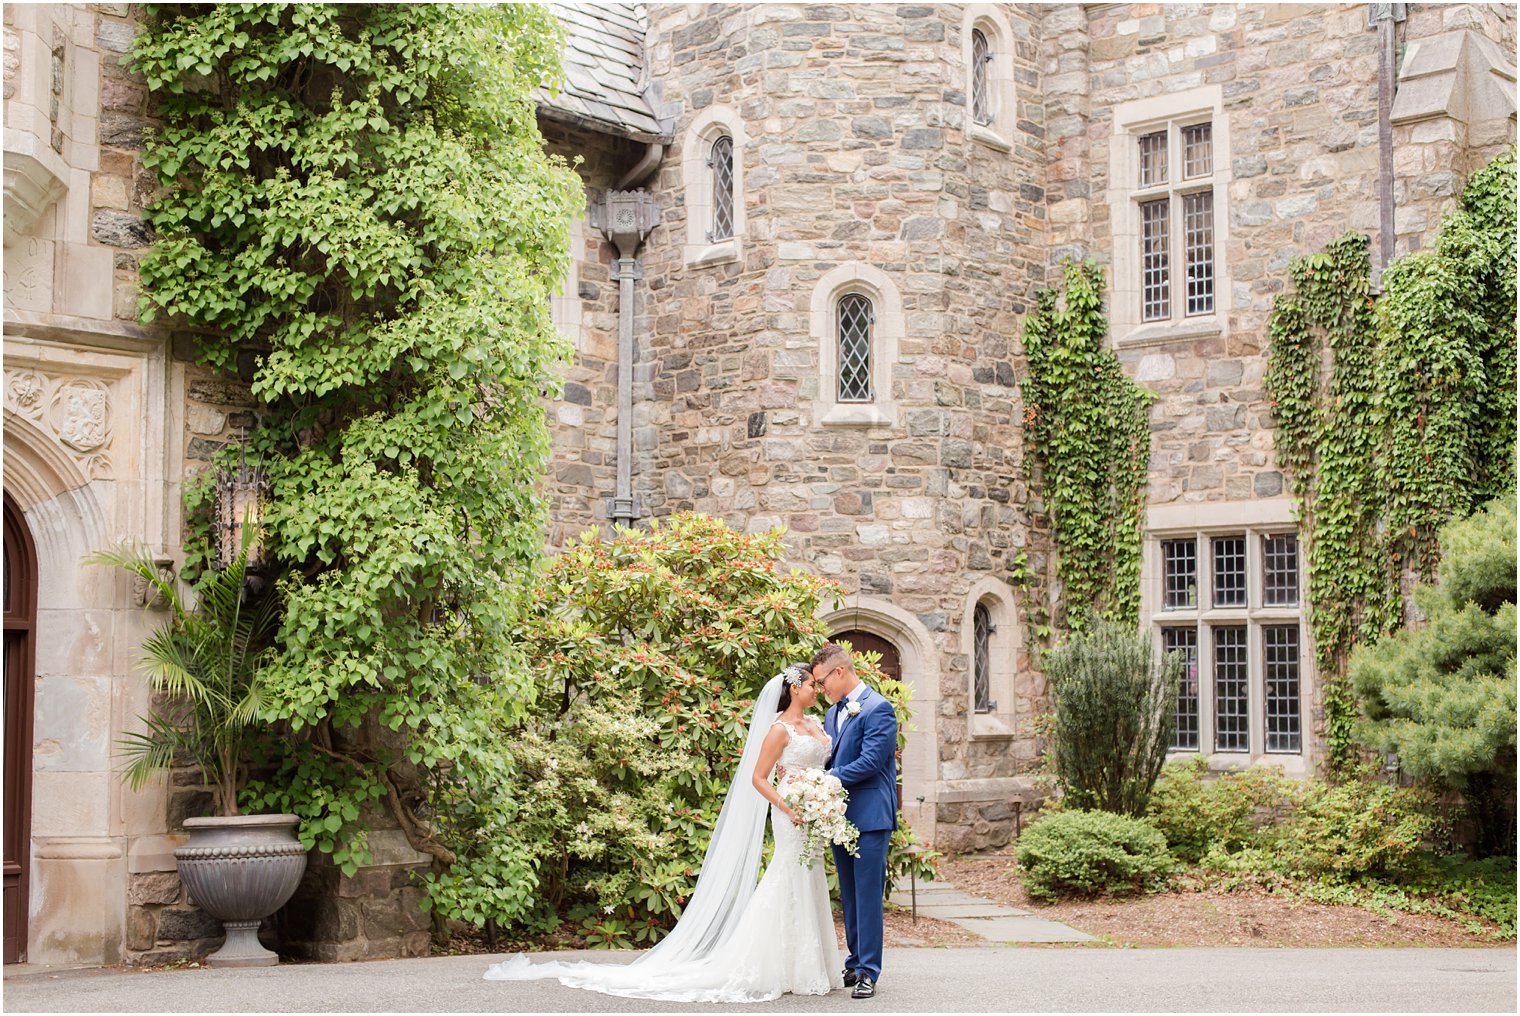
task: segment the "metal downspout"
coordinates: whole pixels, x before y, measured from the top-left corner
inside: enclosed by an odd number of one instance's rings
[[[642,277],[642,266],[636,258],[639,247],[659,221],[659,212],[652,195],[645,191],[613,191],[605,193],[590,209],[591,224],[618,248],[619,257],[614,261],[614,278],[619,284],[616,455],[615,492],[606,512],[616,525],[631,527],[640,514],[632,490],[632,459],[633,371],[635,348],[635,280]]]
[[[1373,272],[1372,286],[1374,293],[1381,293],[1383,271],[1394,258],[1396,230],[1393,177],[1393,146],[1391,116],[1396,86],[1396,24],[1405,19],[1405,4],[1400,3],[1369,4],[1369,22],[1377,28],[1378,65],[1379,223],[1379,258]]]

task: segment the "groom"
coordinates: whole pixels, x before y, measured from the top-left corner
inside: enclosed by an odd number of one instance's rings
[[[844,980],[855,998],[873,998],[881,969],[883,933],[883,901],[889,840],[897,826],[896,777],[897,722],[894,708],[885,697],[866,686],[856,674],[848,651],[833,643],[824,645],[811,660],[812,674],[832,704],[824,726],[833,741],[833,753],[825,765],[849,793],[846,816],[860,831],[857,858],[836,846],[833,850],[839,881],[848,950]]]

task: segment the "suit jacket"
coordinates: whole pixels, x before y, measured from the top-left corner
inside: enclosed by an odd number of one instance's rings
[[[890,700],[866,686],[857,700],[861,706],[861,712],[844,723],[842,734],[838,723],[844,711],[832,706],[826,718],[826,731],[833,739],[833,751],[825,767],[838,778],[849,793],[846,816],[861,832],[897,829],[896,768],[897,718]]]

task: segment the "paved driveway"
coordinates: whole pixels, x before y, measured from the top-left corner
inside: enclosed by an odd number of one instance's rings
[[[5,1011],[182,1011],[353,1012],[438,1011],[663,1012],[700,1011],[784,1012],[1167,1011],[1516,1011],[1516,953],[1514,949],[1179,949],[1155,950],[989,946],[957,949],[889,949],[877,999],[857,1002],[842,990],[823,998],[792,998],[749,1006],[675,1005],[623,999],[567,988],[553,981],[503,983],[480,980],[489,957],[450,957],[332,965],[298,964],[255,970],[182,970],[148,973],[111,970],[66,971],[6,967],[3,1002]]]

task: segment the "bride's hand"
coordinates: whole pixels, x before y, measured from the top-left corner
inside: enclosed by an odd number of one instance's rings
[[[794,811],[789,807],[784,809],[786,814],[793,824],[800,827],[804,824],[803,819]]]

